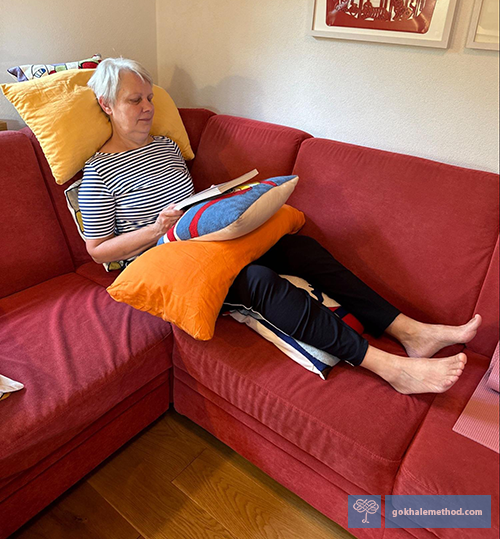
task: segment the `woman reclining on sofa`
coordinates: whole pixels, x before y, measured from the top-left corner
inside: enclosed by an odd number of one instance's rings
[[[456,327],[421,323],[404,315],[361,281],[312,238],[305,236],[287,235],[259,259],[244,268],[234,281],[225,300],[225,307],[240,306],[257,311],[274,326],[297,339],[329,353],[354,366],[361,366],[379,375],[402,394],[443,393],[456,383],[463,371],[468,357],[463,353],[446,358],[430,359],[441,349],[452,344],[466,343],[473,339],[482,320],[478,314],[465,325]],[[98,67],[89,82],[104,112],[109,116],[113,130],[112,136],[99,151],[86,163],[79,198],[88,252],[97,263],[134,258],[152,246],[177,222],[183,212],[174,210],[172,205],[193,193],[193,183],[178,146],[168,138],[151,136],[150,131],[154,114],[152,79],[148,72],[136,62],[124,59],[106,59]],[[359,319],[369,333],[379,336],[386,332],[402,343],[411,359],[389,354],[370,345],[366,340],[308,294],[281,278],[279,273],[300,276],[332,297]]]

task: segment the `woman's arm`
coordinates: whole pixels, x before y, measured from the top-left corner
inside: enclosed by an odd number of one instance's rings
[[[113,234],[103,238],[86,240],[86,246],[88,252],[95,262],[100,263],[106,263],[119,260],[126,260],[142,253],[142,252],[155,245],[160,238],[176,223],[183,214],[183,212],[172,209],[173,203],[160,213],[155,223],[144,227],[135,231],[126,233],[116,236]]]

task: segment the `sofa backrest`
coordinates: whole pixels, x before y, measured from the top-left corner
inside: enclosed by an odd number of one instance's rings
[[[44,183],[33,148],[28,138],[23,133],[7,131],[0,134],[0,297],[4,297],[54,277],[74,270],[69,250]]]
[[[260,174],[256,179],[260,180],[275,176],[291,174],[301,143],[312,136],[304,132],[296,129],[268,123],[223,115],[217,115],[210,118],[203,132],[196,156],[191,169],[191,173],[197,190],[205,189],[211,185],[228,181],[254,169],[258,169]]]
[[[20,131],[25,134],[30,140],[35,151],[45,184],[52,201],[56,215],[61,226],[73,260],[75,267],[79,267],[83,264],[92,260],[86,249],[85,243],[79,234],[75,223],[72,216],[69,211],[64,191],[82,176],[81,172],[77,173],[74,177],[63,185],[57,184],[45,156],[37,139],[29,128],[25,128]]]
[[[217,114],[207,109],[195,108],[181,108],[179,111],[181,118],[188,135],[191,147],[196,157],[202,135],[209,119]]]
[[[473,313],[498,240],[499,180],[495,174],[456,167],[410,156],[397,154],[321,139],[309,139],[301,145],[294,171],[301,179],[289,202],[306,213],[307,222],[303,232],[315,236],[342,262],[373,288],[406,313],[423,321],[454,324],[465,323]]]
[[[500,284],[499,280],[500,270],[500,251],[499,240],[497,240],[496,247],[480,292],[475,311],[483,316],[483,323],[476,337],[468,346],[471,350],[481,353],[489,358],[492,357],[494,351],[499,341],[500,298]]]

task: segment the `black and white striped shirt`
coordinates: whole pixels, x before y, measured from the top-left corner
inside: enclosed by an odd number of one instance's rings
[[[151,143],[136,149],[113,154],[98,152],[86,162],[78,197],[83,223],[85,239],[99,239],[113,234],[117,235],[133,231],[155,222],[159,213],[170,204],[180,201],[194,193],[192,180],[186,164],[176,143],[166,137],[156,136]]]

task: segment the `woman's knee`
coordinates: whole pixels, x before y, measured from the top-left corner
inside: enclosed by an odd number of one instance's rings
[[[245,299],[246,303],[249,303],[253,306],[265,300],[271,293],[280,277],[271,269],[261,265],[251,264],[243,269],[237,277],[233,285],[237,290],[240,297]]]
[[[280,277],[271,269],[265,266],[260,265],[256,264],[252,264],[245,267],[242,271],[238,277],[242,277],[241,278],[249,288],[258,288],[269,284],[273,282]]]

